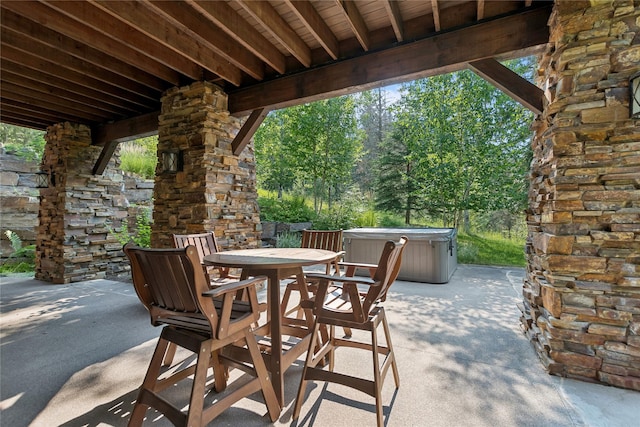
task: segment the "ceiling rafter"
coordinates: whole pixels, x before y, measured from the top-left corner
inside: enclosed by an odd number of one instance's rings
[[[371,42],[370,43],[369,31],[356,5],[356,3],[350,0],[335,0],[338,4],[343,12],[345,17],[355,36],[358,40],[365,52],[370,50]]]
[[[156,100],[160,92],[153,90],[124,78],[100,67],[96,66],[65,52],[43,44],[36,40],[25,37],[21,34],[17,34],[7,27],[2,27],[1,32],[3,49],[6,49],[5,59],[17,63],[21,63],[35,70],[43,68],[46,74],[53,73],[56,68],[66,69],[64,73],[60,74],[63,78],[76,84],[78,89],[85,88],[96,89],[107,95],[120,92],[129,91],[124,98],[142,99],[146,96],[147,100]]]
[[[224,2],[203,0],[204,1],[186,0],[193,7],[201,11],[209,21],[215,24],[232,37],[246,49],[261,59],[268,65],[282,75],[286,71],[284,55],[256,30],[249,26],[247,22],[234,10]]]
[[[184,31],[187,47],[193,50],[187,51],[183,46],[179,48],[183,55],[189,53],[189,57],[194,58],[201,55],[202,46],[217,54],[222,58],[248,74],[258,80],[262,80],[264,76],[264,64],[250,52],[244,49],[235,39],[231,38],[223,31],[215,26],[200,13],[187,4],[171,1],[153,1],[145,0],[144,4],[169,20],[175,25],[179,27],[179,31]],[[192,46],[196,40],[200,45]]]
[[[404,34],[404,26],[399,6],[397,0],[386,0],[384,3],[390,21],[398,42],[403,42],[405,37]]]
[[[114,97],[126,100],[141,107],[148,106],[151,101],[159,106],[159,102],[153,98],[149,98],[145,100],[141,97],[132,97],[126,91],[115,85],[107,83],[97,78],[91,77],[67,68],[60,67],[60,64],[38,58],[25,52],[17,50],[12,46],[8,46],[2,45],[3,57],[2,67],[12,68],[13,64],[18,64],[26,68],[39,75],[39,81],[44,79],[51,84],[51,78],[59,78],[75,85],[78,91],[85,85],[99,92],[99,99],[109,94]],[[3,81],[3,89],[7,89],[6,88]],[[58,74],[53,74],[54,69]],[[62,69],[63,73],[58,72]]]
[[[306,67],[311,67],[311,52],[309,48],[290,26],[267,1],[259,1],[243,0],[240,3],[244,9],[278,40],[300,63]]]
[[[210,71],[237,86],[241,84],[241,74],[239,69],[217,53],[206,48],[200,39],[194,39],[187,33],[167,23],[166,19],[161,19],[160,15],[145,2],[135,2],[129,3],[114,1],[98,0],[94,3],[117,18],[122,20],[130,26],[139,30],[146,36],[164,46],[166,51],[172,55],[186,58],[191,62]],[[202,78],[201,72],[198,78]]]
[[[311,3],[307,1],[285,0],[298,17],[330,56],[335,60],[340,56],[340,52],[339,43],[332,31],[317,12]]]
[[[485,5],[485,1],[483,0],[477,0],[477,19],[480,20],[484,19]]]
[[[433,21],[434,21],[435,31],[437,32],[441,30],[441,26],[439,9],[439,5],[438,0],[431,0],[432,9]]]
[[[229,92],[229,111],[233,114],[242,115],[258,108],[268,108],[275,109],[357,92],[389,84],[402,82],[460,70],[466,67],[468,62],[523,51],[527,49],[544,47],[548,41],[549,33],[546,25],[550,12],[549,8],[539,8],[518,15],[508,16],[440,34],[421,40],[335,63],[318,69],[313,73],[303,72]],[[495,39],[501,40],[500,46],[490,42]],[[366,74],[357,71],[367,69]]]
[[[122,40],[129,40],[130,44],[135,38],[136,32],[133,28],[121,34],[120,40],[105,36],[102,31],[98,30],[100,23],[109,22],[110,19],[97,17],[93,20],[89,4],[85,2],[54,2],[45,4],[34,2],[10,2],[2,1],[0,5],[22,15],[26,16],[44,26],[76,40],[81,39],[87,44],[116,58],[169,82],[177,85],[180,81],[179,73],[163,64],[154,61]],[[71,16],[65,13],[61,12],[62,8],[70,8],[75,15]],[[117,22],[110,22],[111,27],[115,32],[118,27]],[[96,21],[93,27],[89,25],[91,21]]]
[[[130,78],[134,81],[155,90],[159,93],[166,89],[166,83],[155,76],[134,67],[129,64],[109,56],[107,54],[83,44],[78,43],[74,40],[60,33],[39,25],[34,22],[8,10],[3,10],[1,17],[1,24],[3,29],[11,29],[25,38],[35,40],[46,45],[51,49],[63,51],[97,67],[106,69],[118,75]]]

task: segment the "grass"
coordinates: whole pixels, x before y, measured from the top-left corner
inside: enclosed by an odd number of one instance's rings
[[[459,233],[457,238],[458,242],[458,262],[462,264],[472,264],[525,267],[526,263],[524,251],[524,240],[518,239],[508,239],[496,234],[491,233],[483,234],[467,234]]]

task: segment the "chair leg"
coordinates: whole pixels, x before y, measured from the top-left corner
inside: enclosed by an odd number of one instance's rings
[[[311,338],[308,349],[303,370],[301,377],[301,380],[297,395],[292,418],[293,420],[297,420],[300,414],[301,406],[303,401],[307,383],[306,374],[308,369],[312,363],[314,355],[314,349],[318,340],[320,324],[315,321],[313,330],[311,334]]]
[[[161,369],[162,361],[168,346],[169,342],[161,337],[158,341],[146,374],[142,384],[139,389],[138,395],[136,401],[132,414],[129,420],[128,426],[133,427],[141,426],[148,406],[143,403],[143,397],[146,392],[144,390],[153,390],[157,381]]]
[[[212,356],[211,346],[212,348],[212,340],[207,340],[200,343],[200,348],[198,352],[189,405],[186,425],[191,426],[202,426],[202,414],[204,407],[204,398],[206,386],[208,369],[210,364],[210,359]]]
[[[373,360],[373,367],[375,395],[376,406],[377,424],[378,427],[383,427],[383,406],[381,392],[381,387],[382,385],[380,367],[378,347],[377,336],[377,329],[374,325],[371,330],[371,340]]]
[[[171,366],[172,363],[176,353],[177,345],[173,343],[169,343],[168,348],[167,348],[163,362],[163,366]]]
[[[382,313],[382,322],[385,335],[386,342],[389,349],[389,355],[390,361],[393,372],[396,389],[400,387],[400,379],[396,361],[395,354],[392,343],[388,324],[384,310]]]
[[[251,356],[256,374],[260,383],[262,393],[269,415],[271,421],[274,422],[278,419],[281,409],[280,405],[278,401],[263,358],[258,346],[257,340],[251,331],[245,331],[245,337],[246,343]]]

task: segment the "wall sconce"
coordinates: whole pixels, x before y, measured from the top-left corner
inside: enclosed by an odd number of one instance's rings
[[[49,174],[43,171],[39,171],[35,173],[36,188],[48,188],[49,186]]]
[[[161,153],[162,165],[162,173],[175,173],[183,170],[183,160],[182,151],[165,151]]]
[[[630,93],[629,106],[630,114],[630,118],[636,119],[640,119],[640,72],[631,76],[629,83]]]
[[[54,172],[39,171],[35,173],[36,188],[48,188],[51,186],[55,186],[55,176]]]

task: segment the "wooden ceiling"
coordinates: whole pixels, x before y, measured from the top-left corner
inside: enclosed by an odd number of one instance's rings
[[[547,1],[431,0],[316,0],[148,1],[15,1],[1,0],[0,122],[39,129],[64,121],[86,124],[102,131],[101,143],[156,128],[161,94],[169,88],[204,79],[220,84],[229,95],[229,109],[233,115],[244,115],[458,70],[482,61],[518,57],[538,52],[548,41],[547,21],[553,4]]]

